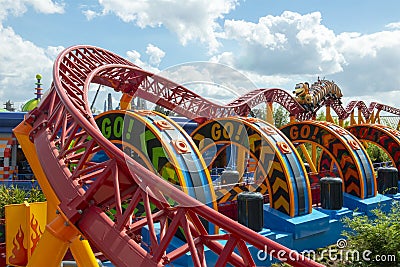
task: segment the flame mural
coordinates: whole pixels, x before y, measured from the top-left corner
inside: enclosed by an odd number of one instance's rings
[[[15,265],[19,266],[23,266],[27,264],[28,260],[27,250],[24,246],[24,238],[25,234],[24,233],[21,224],[16,235],[13,239],[13,245],[12,254],[9,258],[9,263]]]
[[[47,202],[26,203],[22,204],[7,205],[5,208],[6,216],[6,260],[8,265],[15,266],[26,266],[28,263],[42,235],[43,235],[47,220]]]
[[[39,242],[41,235],[42,237],[43,232],[40,227],[38,220],[36,219],[34,214],[32,214],[32,218],[30,222],[30,225],[33,232],[32,231],[31,238],[30,236],[32,242],[31,253],[32,254],[36,247],[38,242]]]

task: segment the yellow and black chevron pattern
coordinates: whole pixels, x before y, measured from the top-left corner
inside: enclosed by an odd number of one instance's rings
[[[286,137],[275,127],[264,122],[253,118],[243,118],[233,117],[231,118],[220,118],[209,121],[199,126],[191,135],[195,143],[199,148],[200,152],[204,154],[212,147],[226,147],[226,144],[232,144],[239,147],[245,148],[250,157],[256,160],[257,164],[254,174],[255,183],[246,185],[240,184],[227,188],[216,189],[217,201],[219,203],[235,200],[239,193],[245,191],[254,191],[259,192],[264,195],[269,194],[269,199],[271,207],[291,216],[295,216],[312,212],[308,201],[310,193],[308,182],[305,181],[306,177],[305,173],[300,164],[295,164],[301,161],[293,157],[288,157],[289,154],[297,155],[294,149],[293,145],[288,144]],[[293,173],[300,174],[301,179],[297,180],[293,177]],[[209,164],[209,168],[213,168],[213,160]],[[298,188],[302,193],[297,192]],[[284,147],[285,153],[281,148]]]
[[[361,124],[357,125],[354,125],[347,128],[358,140],[370,142],[378,146],[384,150],[387,154],[391,160],[393,165],[400,171],[400,131],[390,128],[386,126],[375,124]]]
[[[122,149],[128,156],[132,157],[141,164],[159,175],[188,194],[206,204],[216,208],[215,197],[212,187],[210,176],[205,164],[200,158],[200,153],[188,135],[184,131],[168,118],[163,115],[156,112],[148,111],[144,112],[140,111],[136,112],[117,110],[103,113],[96,117],[96,122],[104,136]]]
[[[327,168],[332,168],[332,162],[326,159],[326,154],[331,155],[337,163],[338,170],[341,175],[344,182],[344,191],[362,199],[374,196],[376,195],[375,177],[371,162],[365,150],[357,139],[346,130],[334,124],[325,122],[307,121],[295,123],[285,126],[281,130],[294,143],[299,144],[309,142],[316,144],[323,149],[324,161]]]
[[[326,172],[330,171],[330,172],[334,171],[335,166],[335,162],[332,158],[326,151],[322,151],[322,152],[318,160],[317,167],[318,165],[317,170],[320,172]]]

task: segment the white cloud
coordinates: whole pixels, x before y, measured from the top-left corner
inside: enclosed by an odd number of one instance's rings
[[[310,14],[302,15],[292,12],[286,11],[280,16],[270,16],[261,17],[257,23],[234,20],[226,20],[224,26],[224,32],[220,37],[229,40],[234,40],[238,42],[240,46],[240,52],[236,53],[234,58],[229,60],[242,69],[253,71],[263,75],[292,74],[334,73],[342,70],[342,66],[345,62],[344,58],[337,50],[335,46],[335,34],[329,29],[321,24],[321,13],[315,12]]]
[[[393,22],[395,23],[390,23],[385,26],[386,27],[390,29],[400,29],[400,22]]]
[[[85,16],[88,21],[89,21],[100,15],[101,14],[99,14],[96,12],[92,10],[85,10],[81,12],[85,15]]]
[[[28,6],[31,6],[38,12],[46,14],[64,13],[64,9],[65,3],[54,2],[50,0],[0,0],[0,21],[6,18],[10,13],[15,16],[19,16],[27,11]]]
[[[17,16],[23,15],[29,7],[32,7],[38,12],[46,14],[59,13],[64,13],[64,4],[55,2],[48,0],[37,0],[33,1],[23,0],[0,0],[0,34],[0,41],[1,45],[0,54],[0,97],[2,103],[9,99],[16,102],[15,108],[20,108],[20,104],[30,98],[34,97],[34,90],[36,81],[35,76],[37,73],[41,73],[43,77],[42,81],[44,90],[49,88],[52,78],[52,66],[56,55],[63,47],[54,47],[40,48],[33,43],[24,39],[20,36],[10,27],[3,27],[1,22],[10,15]]]
[[[260,18],[257,23],[237,20],[225,20],[224,30],[220,37],[230,42],[230,47],[234,47],[231,42],[238,44],[236,50],[222,52],[209,60],[230,65],[241,71],[260,87],[268,88],[275,87],[287,89],[290,93],[296,83],[305,81],[314,82],[318,76],[335,81],[342,89],[345,96],[355,100],[365,100],[367,104],[373,100],[369,95],[384,103],[389,103],[400,108],[400,98],[394,97],[384,102],[387,96],[400,93],[400,51],[400,30],[398,22],[387,25],[386,30],[370,34],[366,34],[345,32],[337,34],[322,24],[322,15],[318,12],[303,15],[287,11],[278,16],[268,16]]]
[[[156,73],[160,72],[160,71],[157,67],[153,65],[148,62],[142,60],[142,56],[138,51],[134,50],[131,50],[126,52],[127,58],[129,60],[134,64],[141,68],[149,72]]]
[[[199,41],[207,46],[211,52],[215,52],[220,45],[217,39],[216,33],[221,28],[217,21],[222,18],[237,6],[239,0],[214,0],[211,4],[209,0],[183,1],[177,0],[163,1],[149,0],[137,1],[115,0],[98,0],[102,8],[101,14],[106,14],[113,13],[125,22],[133,22],[138,26],[142,28],[149,27],[158,27],[163,26],[177,35],[182,45],[185,45],[193,41]]]
[[[141,55],[138,51],[134,50],[129,50],[131,51],[127,51],[127,53],[126,53],[129,60],[131,60],[134,64],[139,66],[140,65],[144,65],[144,64],[140,59]]]
[[[211,4],[207,0],[187,1],[170,0],[166,1],[145,1],[99,0],[100,10],[88,5],[83,12],[88,20],[103,15],[114,14],[123,21],[135,24],[140,27],[164,27],[176,34],[183,46],[200,43],[208,47],[211,52],[221,49],[219,54],[213,53],[210,62],[226,64],[238,70],[259,86],[269,88],[276,87],[286,89],[291,92],[295,83],[305,81],[314,82],[318,76],[333,80],[340,86],[347,100],[377,101],[400,107],[400,49],[400,22],[389,23],[379,32],[368,34],[353,32],[336,33],[323,24],[322,14],[318,12],[303,14],[287,11],[278,16],[265,16],[254,22],[232,19],[223,21],[223,17],[234,9],[238,4],[238,0],[216,0]],[[9,98],[17,102],[32,98],[36,73],[42,73],[44,88],[49,88],[52,78],[52,66],[55,58],[64,47],[40,47],[18,35],[12,28],[2,26],[1,22],[9,16],[20,16],[30,8],[45,14],[64,12],[64,2],[45,0],[0,0],[0,100],[0,104]],[[165,56],[165,51],[150,43],[142,55],[134,49],[125,54],[134,63],[148,71],[159,74],[158,66]],[[189,72],[183,68],[172,78],[178,82],[202,81],[207,81],[207,77],[215,82],[212,71]],[[221,87],[231,88],[235,86],[243,93],[254,88],[254,86],[241,85],[236,78],[224,82],[218,81]],[[199,93],[222,99],[225,94],[212,87],[195,87]],[[185,77],[190,80],[179,81],[178,77]],[[223,44],[232,49],[224,49]]]
[[[226,103],[235,98],[252,90],[256,89],[255,84],[244,74],[229,66],[221,64],[209,62],[188,62],[186,63],[172,66],[161,71],[158,75],[165,77],[175,82],[184,86],[194,92],[204,97],[220,103]]]
[[[345,58],[347,63],[343,68],[343,72],[337,73],[330,77],[342,84],[344,89],[344,93],[355,96],[362,96],[366,94],[376,95],[376,92],[393,91],[397,90],[400,94],[400,76],[398,75],[400,71],[400,52],[398,48],[400,45],[400,30],[395,31],[383,31],[367,35],[343,33],[337,36],[337,46],[339,51]],[[397,97],[397,106],[400,106],[400,99]]]
[[[146,53],[149,57],[149,63],[152,65],[157,67],[158,66],[165,55],[165,52],[159,48],[149,43],[146,49]]]
[[[234,66],[234,56],[232,52],[224,52],[222,53],[214,56],[210,58],[209,62],[224,64],[230,66]]]
[[[55,51],[59,51],[60,47],[49,47],[45,49],[36,46],[31,42],[25,40],[14,32],[12,28],[6,27],[8,28],[0,28],[0,42],[3,46],[0,50],[0,97],[3,101],[6,99],[11,99],[16,102],[23,101],[34,97],[35,77],[36,73],[42,73],[43,79],[44,89],[47,89],[50,85],[52,78],[52,67],[55,57]]]
[[[28,3],[32,5],[36,11],[46,14],[60,13],[64,13],[64,10],[65,4],[61,2],[61,3],[50,1],[52,0],[24,0],[26,1],[19,0],[22,2]]]
[[[389,49],[398,48],[400,41],[400,30],[396,31],[385,31],[374,33],[367,35],[362,35],[359,33],[342,33],[336,37],[337,43],[337,49],[349,59],[358,59],[368,57],[376,58],[378,51]]]

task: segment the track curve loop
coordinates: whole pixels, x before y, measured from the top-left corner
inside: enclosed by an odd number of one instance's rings
[[[55,61],[53,72],[53,85],[38,107],[27,115],[23,123],[32,125],[28,138],[34,143],[39,161],[55,194],[60,201],[59,209],[68,220],[71,227],[75,227],[80,231],[117,266],[157,266],[169,264],[189,252],[195,266],[206,266],[205,246],[219,256],[216,265],[255,266],[246,243],[262,250],[267,246],[273,256],[278,257],[277,251],[283,251],[302,261],[287,261],[297,266],[321,266],[227,218],[181,191],[151,172],[135,161],[103,136],[94,119],[88,106],[87,95],[90,81],[119,82],[113,86],[118,92],[132,88],[122,70],[109,75],[107,81],[101,77],[88,78],[92,72],[104,65],[111,64],[125,65],[132,69],[137,67],[128,61],[108,51],[94,47],[84,46],[75,46],[64,50]],[[183,229],[188,241],[174,250],[166,252],[177,229]],[[138,221],[132,221],[132,215],[139,202],[143,202],[146,210],[146,217]],[[149,232],[151,242],[149,251],[142,247],[139,231],[146,226]],[[210,235],[201,222],[203,219],[225,230],[224,234]],[[92,157],[101,150],[109,157],[101,162],[91,161]],[[116,212],[114,221],[104,213],[111,208],[115,208]],[[160,212],[152,213],[151,205],[155,205]],[[160,232],[155,231],[155,224],[159,224]],[[128,200],[127,207],[123,208],[122,203]],[[170,199],[179,205],[169,205]],[[74,168],[69,168],[73,164]]]

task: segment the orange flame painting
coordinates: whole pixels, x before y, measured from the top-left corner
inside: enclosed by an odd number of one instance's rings
[[[13,243],[12,256],[9,257],[9,263],[15,265],[24,266],[27,264],[28,260],[27,254],[27,250],[24,246],[23,241],[24,243],[24,233],[22,229],[22,226],[20,226],[18,232],[15,237],[14,236]]]
[[[40,227],[39,223],[35,217],[33,213],[32,215],[32,218],[30,222],[31,230],[32,228],[33,232],[30,237],[32,242],[31,253],[34,251],[38,243],[43,232]]]

